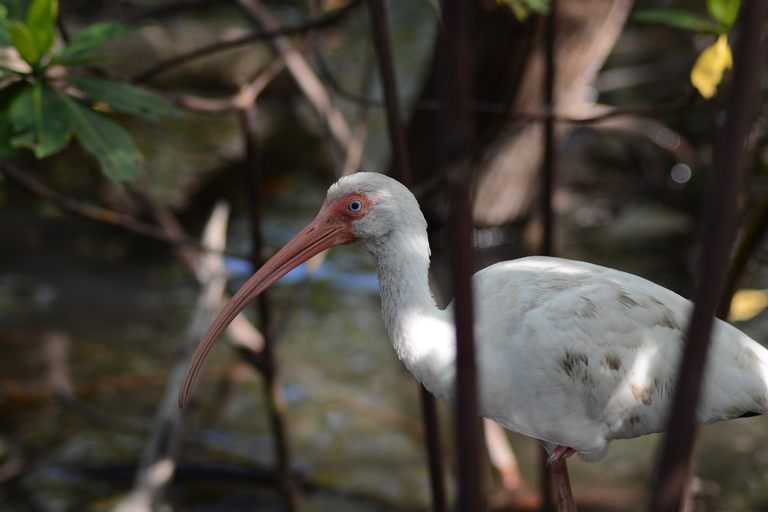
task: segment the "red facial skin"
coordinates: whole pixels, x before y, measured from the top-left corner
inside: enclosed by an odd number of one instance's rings
[[[184,381],[179,398],[179,406],[183,407],[189,399],[197,377],[207,356],[215,343],[238,314],[260,294],[287,273],[309,259],[329,248],[355,241],[356,237],[352,233],[353,221],[363,215],[369,206],[369,201],[364,195],[351,193],[335,199],[331,204],[324,203],[316,218],[281,249],[247,281],[225,306],[215,319],[196,350]],[[363,205],[358,212],[349,211],[349,203],[357,199]]]

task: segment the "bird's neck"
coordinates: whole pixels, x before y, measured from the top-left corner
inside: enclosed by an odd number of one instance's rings
[[[446,401],[452,402],[455,370],[455,331],[450,313],[439,309],[430,291],[428,283],[429,257],[430,252],[426,232],[412,233],[392,233],[386,242],[368,248],[376,262],[382,302],[383,319],[391,341],[399,357],[415,377],[431,392]]]

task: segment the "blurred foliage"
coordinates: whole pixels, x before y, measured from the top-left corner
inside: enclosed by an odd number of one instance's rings
[[[749,320],[755,317],[768,307],[768,290],[743,289],[736,292],[732,300],[728,320],[734,322],[740,322]]]
[[[708,99],[714,96],[725,70],[732,68],[732,56],[731,49],[728,43],[727,34],[735,22],[739,11],[740,0],[707,0],[707,9],[710,19],[689,10],[659,8],[643,10],[636,13],[633,17],[636,21],[661,24],[678,29],[702,33],[716,34],[719,36],[715,43],[705,49],[698,57],[692,69],[690,77],[691,82],[704,98]]]
[[[550,0],[497,0],[499,4],[507,6],[521,23],[527,20],[532,13],[543,14],[548,14],[550,5]]]
[[[0,46],[6,47],[0,70],[0,133],[0,160],[14,157],[21,148],[31,150],[37,159],[46,158],[66,148],[74,137],[83,149],[95,157],[104,176],[116,184],[133,181],[141,172],[144,158],[129,134],[122,126],[104,112],[111,109],[152,120],[162,116],[175,115],[179,112],[170,102],[142,88],[119,81],[70,74],[70,66],[96,66],[102,59],[95,54],[103,45],[129,33],[128,29],[119,24],[104,22],[88,25],[60,49],[55,49],[58,0],[34,0],[30,3],[17,0],[0,3]]]

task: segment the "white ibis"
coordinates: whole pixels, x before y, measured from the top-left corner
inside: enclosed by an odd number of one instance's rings
[[[634,275],[591,264],[554,258],[532,257],[495,264],[475,274],[473,280],[480,408],[482,414],[509,429],[539,440],[555,462],[575,454],[589,463],[603,459],[612,440],[636,437],[664,430],[674,391],[676,374],[683,346],[683,333],[692,309],[691,302],[669,290]],[[218,315],[195,353],[180,394],[179,405],[187,403],[206,355],[233,319],[252,300],[294,267],[330,247],[347,243],[365,248],[375,259],[380,287],[384,324],[400,360],[428,390],[448,403],[454,403],[456,341],[451,306],[440,311],[427,287],[430,252],[425,220],[412,193],[397,181],[377,173],[360,173],[343,178],[331,187],[317,217],[248,280]],[[695,422],[702,424],[768,412],[768,350],[735,328],[717,319]]]

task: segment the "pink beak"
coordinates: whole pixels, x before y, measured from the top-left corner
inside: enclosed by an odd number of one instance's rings
[[[182,386],[179,397],[179,406],[184,407],[191,395],[198,375],[207,356],[215,343],[238,314],[255,298],[290,271],[309,259],[329,248],[347,243],[357,239],[351,232],[351,220],[337,213],[335,206],[325,203],[316,218],[290,241],[254,274],[238,291],[219,313],[196,350]]]

